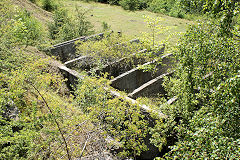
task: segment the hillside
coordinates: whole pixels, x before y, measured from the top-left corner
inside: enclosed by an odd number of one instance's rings
[[[240,155],[240,118],[240,48],[239,44],[240,30],[240,2],[232,1],[225,2],[212,0],[206,1],[194,0],[190,2],[198,5],[196,9],[191,12],[208,17],[196,23],[188,20],[175,18],[160,14],[152,13],[145,10],[131,11],[124,10],[118,6],[93,2],[85,2],[73,0],[2,0],[0,4],[0,133],[0,159],[115,159],[238,159]],[[168,0],[116,0],[121,4],[135,5],[135,3],[149,2],[157,6],[163,2],[167,4]],[[188,6],[185,0],[175,2],[185,4],[186,10],[194,9],[192,5]],[[170,35],[172,39],[164,41]],[[113,0],[103,0],[108,3]],[[116,32],[109,32],[110,28]]]
[[[76,14],[75,7],[84,8],[82,9],[88,10],[87,17],[94,26],[94,27],[97,32],[101,32],[103,22],[107,23],[111,28],[112,30],[116,31],[120,31],[127,35],[129,35],[135,38],[141,36],[141,32],[148,32],[151,30],[147,26],[144,16],[149,16],[154,18],[159,17],[164,19],[159,23],[165,27],[170,27],[170,33],[185,32],[188,25],[194,23],[188,20],[167,16],[162,14],[158,14],[147,11],[135,11],[133,12],[124,10],[119,6],[117,6],[92,2],[86,3],[87,2],[77,1],[65,0],[61,0],[60,3],[65,8],[69,10],[72,14]],[[165,34],[159,35],[159,39],[164,39],[169,33]],[[178,39],[174,37],[175,40]]]
[[[52,13],[50,12],[48,12],[44,10],[35,4],[31,2],[28,0],[12,0],[11,2],[20,8],[24,10],[25,9],[29,12],[39,21],[45,25],[46,25],[50,22],[52,21]]]

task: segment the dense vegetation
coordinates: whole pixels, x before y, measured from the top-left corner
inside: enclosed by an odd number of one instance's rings
[[[59,72],[52,64],[57,63],[47,57],[33,46],[40,45],[47,36],[40,24],[29,12],[19,9],[11,5],[10,1],[5,0],[0,2],[0,35],[1,39],[0,46],[0,138],[0,159],[58,159],[67,157],[66,153],[67,151],[64,142],[66,139],[69,150],[74,150],[71,154],[73,158],[74,155],[80,153],[85,142],[85,137],[89,136],[89,131],[95,131],[95,137],[101,138],[100,131],[91,124],[87,117],[73,107],[73,98],[66,92],[68,91],[64,83],[64,79]],[[82,129],[77,129],[80,124]],[[76,138],[80,135],[83,139]],[[98,139],[91,140],[98,142]]]
[[[235,159],[240,156],[239,149],[239,127],[240,119],[239,104],[240,82],[239,71],[240,67],[239,60],[239,41],[232,37],[221,36],[221,29],[213,23],[203,23],[196,26],[192,26],[187,32],[180,42],[176,55],[179,61],[174,77],[167,80],[165,84],[169,94],[178,98],[177,102],[173,105],[163,109],[167,115],[172,115],[168,118],[167,127],[161,126],[157,129],[158,131],[167,130],[167,135],[160,135],[163,136],[175,135],[178,141],[171,149],[172,149],[165,157],[179,156],[177,157],[200,158],[221,159],[225,158],[230,159]]]
[[[35,48],[42,43],[47,44],[63,41],[93,33],[91,25],[87,20],[84,11],[79,10],[76,16],[70,17],[67,11],[58,6],[51,0],[42,0],[42,7],[53,13],[53,21],[48,25],[49,29],[46,33],[37,19],[33,18],[28,11],[14,8],[8,0],[2,0],[0,4],[0,104],[0,159],[74,159],[96,152],[100,154],[110,148],[104,141],[108,134],[116,139],[124,150],[117,155],[122,158],[127,157],[135,158],[148,149],[144,140],[150,133],[152,142],[160,151],[167,148],[163,156],[155,159],[238,159],[240,152],[239,148],[240,144],[239,130],[240,118],[240,55],[239,39],[240,35],[239,24],[239,4],[235,1],[195,1],[182,0],[178,1],[152,0],[138,0],[130,1],[126,0],[100,1],[121,5],[125,8],[131,10],[147,8],[157,12],[168,13],[188,13],[202,14],[207,13],[215,18],[189,27],[188,31],[184,34],[178,44],[174,49],[176,61],[175,72],[173,76],[165,79],[164,86],[168,93],[169,98],[174,97],[178,99],[171,105],[165,105],[168,99],[162,98],[156,104],[155,109],[161,110],[168,117],[160,118],[153,113],[151,116],[156,119],[152,127],[148,127],[147,115],[142,115],[140,106],[129,103],[121,98],[113,97],[106,88],[109,88],[109,83],[105,78],[91,77],[80,79],[72,97],[64,84],[64,79],[52,63],[57,63]],[[131,52],[140,49],[138,45],[124,48],[124,56],[120,53],[118,47],[114,48],[110,45],[119,43],[120,37],[113,37],[99,42],[89,42],[81,46],[87,54],[96,49],[106,51],[106,55],[99,52],[94,54],[95,58],[100,61],[103,57],[109,60],[126,56]],[[162,27],[156,26],[157,19],[150,19],[148,23],[153,29],[149,39],[143,38],[147,43],[140,46],[148,48],[153,53],[159,49],[154,38],[156,29]],[[144,58],[159,60],[157,56],[143,54]]]
[[[176,58],[179,62],[176,67],[175,75],[164,82],[170,96],[176,96],[178,99],[174,105],[162,108],[165,114],[170,115],[167,120],[167,127],[160,124],[156,131],[160,131],[162,135],[157,134],[160,138],[174,135],[178,142],[171,147],[171,151],[164,156],[167,159],[172,157],[196,159],[200,158],[217,159],[236,159],[240,156],[239,147],[239,128],[240,118],[239,105],[240,101],[239,97],[240,85],[239,42],[239,30],[233,13],[237,10],[232,3],[220,4],[226,9],[222,12],[215,12],[215,8],[210,5],[209,10],[215,15],[223,18],[213,22],[203,22],[190,27],[186,34],[182,38],[179,43],[176,52]],[[157,140],[157,144],[162,145]]]

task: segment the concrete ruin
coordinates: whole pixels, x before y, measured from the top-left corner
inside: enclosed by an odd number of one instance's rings
[[[64,64],[60,65],[59,68],[63,74],[68,80],[68,86],[71,87],[76,85],[78,79],[84,79],[84,77],[88,75],[84,76],[74,69],[81,70],[85,70],[90,75],[90,69],[94,70],[96,74],[105,73],[107,72],[109,74],[108,78],[110,79],[112,88],[104,88],[108,91],[115,97],[120,97],[132,104],[137,104],[136,98],[143,96],[149,97],[159,94],[165,96],[166,92],[162,86],[163,79],[167,76],[171,76],[173,72],[171,69],[173,63],[172,59],[172,54],[164,54],[164,45],[163,47],[157,55],[161,56],[162,62],[160,65],[155,62],[156,61],[148,62],[146,60],[135,57],[135,53],[132,53],[129,57],[125,57],[117,60],[107,65],[105,65],[101,68],[91,68],[93,62],[91,56],[76,56],[76,42],[80,40],[81,41],[85,41],[90,39],[94,40],[103,38],[105,34],[101,33],[87,37],[82,37],[69,41],[56,45],[50,50],[52,54],[58,57]],[[151,150],[144,153],[141,157],[145,159],[150,159],[158,153],[158,149],[152,145],[151,145],[149,141],[148,146]],[[140,105],[144,114],[148,114],[150,112],[157,112],[158,116],[163,118],[167,116],[159,111],[154,111],[146,105]],[[156,64],[156,72],[146,71],[142,70],[137,67],[139,63],[144,66],[151,64]],[[176,97],[169,99],[168,104],[174,103],[178,99]],[[128,96],[122,96],[122,94],[116,90],[128,92]],[[139,40],[132,40],[131,44],[132,43],[139,43]],[[139,51],[140,53],[147,52],[145,48],[144,50]],[[134,60],[130,62],[128,60],[130,58]]]

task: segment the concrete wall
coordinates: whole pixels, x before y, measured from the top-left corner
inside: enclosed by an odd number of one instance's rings
[[[77,58],[76,57],[76,42],[78,41],[82,41],[93,40],[98,39],[96,40],[103,38],[104,34],[105,33],[101,33],[93,35],[86,37],[82,37],[78,38],[68,41],[55,45],[50,49],[50,51],[52,54],[52,55],[56,56],[63,62],[65,62],[71,59]]]
[[[64,65],[61,65],[57,67],[60,69],[60,70],[64,77],[65,78],[67,79],[67,82],[66,82],[69,89],[72,90],[73,90],[73,87],[77,87],[76,86],[78,79],[82,79],[85,77],[81,75],[76,71],[68,68]]]
[[[111,76],[116,77],[132,69],[138,65],[138,64],[142,64],[146,62],[145,60],[141,58],[137,58],[137,57],[133,55],[129,57],[122,58],[114,62],[104,66],[104,67],[99,69],[99,68],[96,69],[96,73],[98,74],[103,73],[109,73],[109,80]]]

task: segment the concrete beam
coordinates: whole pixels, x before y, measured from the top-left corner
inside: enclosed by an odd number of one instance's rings
[[[90,70],[91,67],[93,67],[93,57],[87,56],[83,56],[76,58],[72,60],[66,62],[63,64],[69,68],[74,69],[89,70]]]

